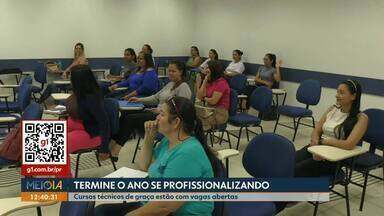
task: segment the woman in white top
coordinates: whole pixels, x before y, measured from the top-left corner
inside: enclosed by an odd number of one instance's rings
[[[243,52],[237,49],[235,50],[234,50],[232,54],[233,60],[227,67],[225,70],[225,75],[230,77],[243,73],[245,69],[243,62],[241,60],[243,53]]]
[[[200,65],[200,69],[203,70],[207,68],[208,66],[208,62],[212,60],[218,60],[218,54],[216,50],[214,49],[210,49],[208,58]]]
[[[326,161],[319,157],[313,155],[307,151],[308,146],[321,145],[328,145],[347,150],[354,149],[361,141],[367,129],[368,123],[368,117],[364,113],[360,112],[361,86],[357,81],[350,80],[346,80],[339,85],[336,93],[337,104],[329,108],[316,125],[311,137],[311,143],[307,146],[296,152],[295,177],[316,177],[333,175],[336,170],[336,163]]]

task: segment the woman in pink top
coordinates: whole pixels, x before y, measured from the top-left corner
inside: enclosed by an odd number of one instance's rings
[[[227,82],[223,76],[224,73],[221,65],[217,60],[213,60],[208,62],[208,67],[199,74],[196,79],[196,96],[200,101],[204,102],[206,106],[214,108],[213,110],[207,109],[197,109],[198,115],[202,121],[204,130],[207,130],[215,128],[218,125],[226,123],[228,119],[228,112],[230,105],[230,88]]]

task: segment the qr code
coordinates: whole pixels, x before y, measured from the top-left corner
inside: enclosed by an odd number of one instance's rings
[[[23,121],[23,136],[22,134],[23,142],[23,164],[67,164],[67,140],[66,121]]]

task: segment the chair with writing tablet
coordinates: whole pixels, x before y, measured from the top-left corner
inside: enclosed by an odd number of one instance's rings
[[[270,133],[266,133],[255,136],[250,142],[246,148],[243,155],[242,162],[245,169],[250,175],[256,178],[289,178],[294,176],[294,165],[295,149],[293,144],[286,138],[276,134]],[[250,215],[250,211],[255,216],[259,215],[262,216],[273,215],[284,209],[285,205],[284,203],[274,202],[227,202],[225,209],[229,216],[234,215],[238,216],[245,215]]]
[[[330,191],[339,196],[344,198],[346,202],[347,215],[350,216],[350,212],[349,195],[348,189],[349,179],[348,174],[343,171],[342,167],[345,166],[345,162],[352,159],[352,164],[354,164],[355,158],[360,155],[366,152],[362,147],[358,146],[352,150],[346,150],[331,146],[323,145],[312,146],[308,147],[308,151],[314,155],[319,156],[325,160],[331,162],[336,163],[336,170],[334,174],[329,176],[321,176],[324,177],[328,177],[330,181],[329,180],[329,185]],[[337,185],[341,185],[344,187],[345,193],[343,194],[333,189]],[[315,206],[313,215],[317,215],[318,208],[320,203],[318,202],[309,202]]]

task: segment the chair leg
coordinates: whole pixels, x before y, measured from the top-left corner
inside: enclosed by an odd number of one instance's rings
[[[312,120],[313,128],[315,128],[315,121],[313,116],[311,116]]]
[[[296,123],[295,119],[294,117],[294,131],[295,129],[294,134],[292,141],[293,142],[294,142],[296,137],[299,125],[301,119],[300,117]]]
[[[226,130],[227,136],[229,147],[231,150],[232,148],[230,138],[229,132],[227,131]],[[384,170],[383,169],[383,171],[384,171]]]
[[[350,210],[349,195],[348,187],[348,183],[349,182],[345,183],[344,188],[345,186],[345,196],[346,204],[347,212],[347,216],[350,216]]]
[[[110,158],[110,160],[115,171],[117,170],[117,168],[115,162],[113,161],[111,152],[109,152]]]
[[[238,150],[239,149],[239,145],[242,132],[242,127],[240,127],[238,138],[236,150]]]
[[[313,216],[316,216],[317,214],[319,204],[318,200],[316,203],[315,201],[315,206],[313,214]]]
[[[363,208],[365,197],[366,190],[368,178],[368,172],[365,172],[363,173],[364,177],[363,189],[362,191],[360,203],[359,211],[362,211],[363,209]]]
[[[210,139],[211,145],[212,148],[214,144],[213,136],[213,132],[209,132],[208,134]]]
[[[261,133],[265,133],[263,132],[263,128],[260,124],[259,128],[260,126]]]
[[[248,142],[250,141],[249,136],[249,134],[248,127],[245,127],[246,134]]]
[[[275,125],[273,133],[275,133],[277,128],[278,123],[279,121],[280,115],[278,114]]]
[[[221,147],[223,139],[225,131],[223,131],[222,130],[219,144]]]
[[[100,166],[101,168],[101,163],[99,158],[98,155],[97,151],[94,151],[99,168]]]
[[[139,136],[135,149],[134,154],[132,161],[133,164],[135,161],[136,156],[138,149],[140,143],[141,137]]]
[[[37,213],[38,216],[42,216],[42,213],[40,205],[39,207],[36,207]]]
[[[79,177],[78,176],[79,164],[81,153],[80,153],[78,154],[77,155],[76,163],[75,172],[75,178]]]
[[[226,158],[226,172],[228,178],[229,176],[229,160],[230,159]]]

